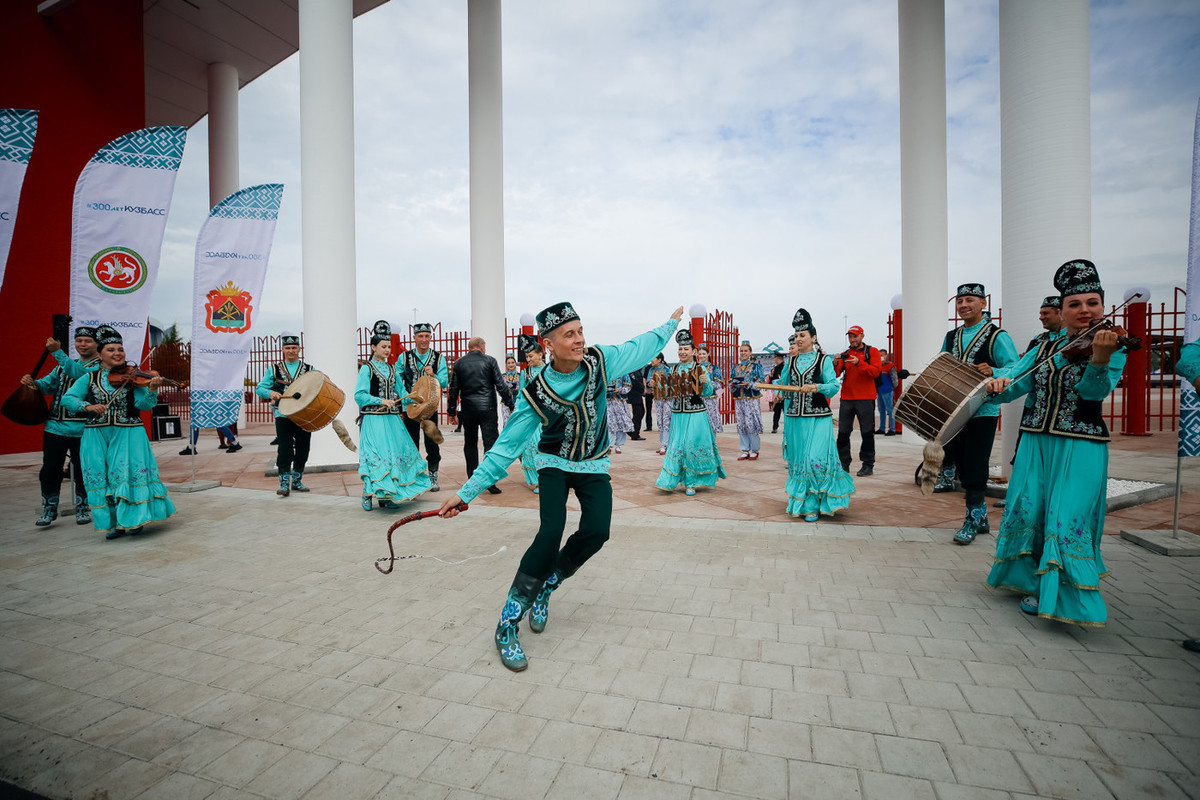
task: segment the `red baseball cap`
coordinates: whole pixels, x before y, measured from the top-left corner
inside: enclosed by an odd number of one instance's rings
[[[864,331],[862,327],[855,325],[857,326],[852,326],[847,330],[847,335],[854,334],[859,335],[863,335]]]

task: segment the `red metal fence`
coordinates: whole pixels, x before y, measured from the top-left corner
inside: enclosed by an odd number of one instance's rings
[[[710,362],[718,367],[726,385],[732,369],[738,362],[740,341],[739,331],[733,320],[733,313],[715,310],[706,316],[704,327],[704,341],[708,347]],[[735,421],[735,402],[728,390],[720,392],[718,407],[724,424]]]
[[[1177,430],[1179,414],[1179,380],[1174,373],[1174,366],[1183,342],[1186,301],[1186,290],[1175,286],[1170,303],[1165,302],[1130,305],[1118,311],[1117,304],[1112,304],[1109,316],[1114,323],[1141,338],[1145,357],[1130,353],[1120,385],[1104,402],[1104,414],[1112,432],[1140,435]],[[895,353],[894,315],[888,315],[888,349]],[[908,364],[924,362],[928,354],[914,354],[905,358]],[[1002,309],[997,309],[992,319],[997,325],[1002,324]],[[961,324],[961,320],[953,312],[949,317],[950,326]],[[988,308],[990,312],[992,297],[988,296]],[[1019,348],[1027,343],[1014,342]]]

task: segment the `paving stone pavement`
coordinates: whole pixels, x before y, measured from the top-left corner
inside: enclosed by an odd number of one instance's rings
[[[420,500],[397,512],[362,512],[353,497],[314,494],[281,499],[259,489],[225,488],[174,497],[181,513],[138,537],[110,541],[68,519],[44,531],[32,528],[36,474],[8,468],[0,491],[0,651],[0,779],[51,798],[537,798],[1021,798],[1200,797],[1200,657],[1179,647],[1180,639],[1200,635],[1200,559],[1167,559],[1107,536],[1109,626],[1098,632],[1032,619],[1017,611],[1017,597],[985,587],[990,546],[954,547],[945,529],[682,518],[618,511],[607,548],[555,594],[545,634],[521,634],[532,664],[521,674],[500,666],[491,639],[499,607],[537,518],[534,510],[478,505],[453,521],[427,520],[397,530],[398,560],[391,576],[375,571],[390,521],[435,504]]]

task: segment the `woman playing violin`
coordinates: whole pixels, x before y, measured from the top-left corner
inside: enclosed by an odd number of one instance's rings
[[[88,413],[81,441],[81,455],[84,482],[95,528],[111,539],[140,533],[147,522],[167,519],[176,509],[159,477],[157,466],[139,412],[153,408],[158,402],[156,389],[166,381],[156,376],[146,377],[137,382],[112,378],[126,368],[125,353],[120,332],[103,324],[95,329],[100,361],[99,369],[76,380],[64,395],[63,403],[70,411]]]
[[[1104,626],[1108,614],[1099,590],[1099,580],[1107,574],[1101,554],[1106,502],[1109,431],[1102,414],[1102,402],[1118,384],[1126,361],[1117,330],[1095,328],[1090,351],[1064,354],[1064,344],[1095,327],[1104,317],[1104,294],[1093,262],[1080,259],[1065,263],[1056,273],[1054,283],[1060,291],[1067,336],[1044,342],[1014,365],[997,371],[988,388],[1004,403],[1031,394],[1021,420],[1022,435],[1008,491],[1007,505],[997,540],[995,562],[987,581],[990,586],[1009,589],[1024,595],[1019,606],[1025,613],[1088,627]]]

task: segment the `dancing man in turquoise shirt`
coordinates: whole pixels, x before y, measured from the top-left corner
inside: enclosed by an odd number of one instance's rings
[[[522,454],[527,441],[539,435],[537,459],[541,523],[536,538],[524,554],[499,619],[494,639],[503,665],[516,672],[529,666],[518,636],[519,623],[529,612],[531,631],[541,633],[547,624],[549,595],[602,547],[608,538],[612,511],[606,389],[609,375],[620,376],[644,366],[663,349],[683,316],[681,305],[665,323],[618,346],[587,346],[580,317],[570,303],[562,302],[542,310],[535,319],[551,363],[522,389],[507,425],[468,482],[442,505],[438,513],[445,518],[456,516],[460,503],[469,502],[506,475],[507,466]],[[582,508],[579,528],[562,546],[568,491],[574,490]]]

